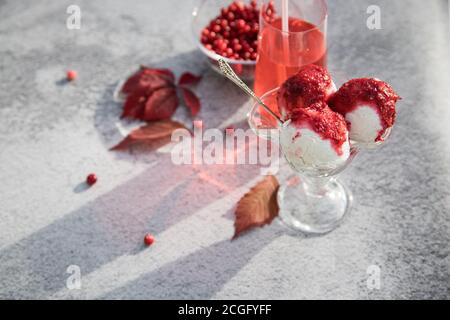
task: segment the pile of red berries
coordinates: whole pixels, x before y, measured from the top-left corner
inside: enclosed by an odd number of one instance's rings
[[[239,60],[256,60],[257,56],[257,40],[259,29],[259,11],[256,0],[251,0],[250,4],[247,5],[240,1],[234,1],[226,8],[221,8],[221,14],[211,21],[209,25],[202,30],[201,35],[201,42],[207,49],[213,51],[219,55],[232,59]]]

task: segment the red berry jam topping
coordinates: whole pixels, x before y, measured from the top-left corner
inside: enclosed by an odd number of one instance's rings
[[[338,155],[343,155],[342,147],[348,138],[348,132],[346,122],[342,115],[330,109],[324,101],[320,101],[313,103],[307,108],[298,109],[292,119],[292,126],[307,128],[315,132],[320,135],[322,139],[329,140]]]
[[[333,85],[331,77],[326,69],[322,67],[314,65],[308,65],[301,68],[298,73],[285,81],[278,92],[277,98],[279,110],[281,111],[284,120],[294,117],[298,109],[301,109],[307,107],[316,102],[321,101],[326,102],[333,87]]]
[[[388,128],[392,127],[395,121],[396,115],[396,111],[395,107],[396,103],[400,98],[394,91],[390,85],[380,80],[368,78],[363,78],[359,79],[354,79],[347,82],[333,95],[329,101],[330,107],[335,111],[345,116],[349,112],[353,111],[361,105],[365,105],[373,107],[379,115],[381,124],[383,128],[379,134],[377,140],[379,140],[386,130]]]
[[[252,0],[248,5],[240,1],[234,1],[227,8],[222,8],[220,14],[211,21],[201,32],[200,39],[205,48],[227,58],[237,60],[256,60],[257,56],[257,38],[259,30],[259,11],[256,0]],[[265,15],[272,17],[275,13],[273,3],[270,3],[268,7],[269,9],[269,15],[266,11]]]

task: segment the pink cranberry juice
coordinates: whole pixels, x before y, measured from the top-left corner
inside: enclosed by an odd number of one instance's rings
[[[281,18],[277,18],[271,24],[264,27],[259,36],[258,56],[255,74],[254,90],[257,95],[261,95],[279,86],[289,77],[297,73],[301,66],[309,64],[315,64],[326,68],[326,57],[327,53],[326,44],[326,37],[315,25],[303,20],[295,18],[289,18],[289,35],[285,37],[281,35]],[[288,47],[288,53],[284,48]]]

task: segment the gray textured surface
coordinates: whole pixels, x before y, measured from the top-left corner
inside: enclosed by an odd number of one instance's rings
[[[231,242],[233,230],[232,208],[236,201],[259,178],[257,167],[175,167],[170,163],[168,154],[120,155],[107,151],[120,137],[117,121],[119,106],[110,99],[115,84],[138,64],[143,63],[203,73],[205,78],[197,90],[203,101],[202,117],[207,127],[226,127],[228,122],[242,122],[247,108],[246,100],[233,86],[207,69],[190,40],[188,29],[192,4],[188,1],[77,1],[82,10],[82,30],[70,31],[65,28],[66,8],[73,1],[2,1],[0,7],[0,298],[335,298],[339,299],[418,298],[450,298],[450,175],[449,22],[447,1],[330,1],[329,68],[339,78],[374,76],[389,81],[402,97],[397,126],[389,143],[380,152],[363,154],[342,177],[355,195],[354,209],[344,225],[327,236],[309,238],[295,236],[276,223]],[[365,25],[368,4],[379,4],[382,10],[382,30],[369,31]],[[81,267],[82,287],[79,291],[66,289],[67,267],[75,264]],[[368,290],[366,270],[371,264],[381,267],[381,289]],[[85,191],[81,184],[86,174],[95,171],[101,180],[94,188]],[[80,78],[73,85],[61,82],[67,68],[77,69]],[[142,249],[142,237],[148,231],[154,232],[157,241],[152,248]]]

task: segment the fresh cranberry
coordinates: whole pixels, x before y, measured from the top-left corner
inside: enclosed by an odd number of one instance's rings
[[[146,234],[144,238],[144,242],[146,246],[151,246],[154,242],[155,241],[154,236],[150,234]]]
[[[215,18],[211,20],[207,27],[202,30],[200,39],[205,48],[211,50],[220,55],[238,60],[255,60],[257,49],[257,37],[259,29],[259,12],[256,1],[252,0],[247,6],[243,1],[234,1],[228,7],[222,8],[219,15]],[[265,17],[269,22],[269,15],[273,18],[274,5],[270,2],[265,8]]]
[[[245,28],[246,24],[245,20],[241,19],[239,19],[238,21],[237,19],[236,25],[240,30],[241,28],[241,30]]]
[[[217,35],[216,34],[214,31],[211,31],[209,35],[209,39],[211,40],[215,40]]]
[[[235,43],[233,47],[234,51],[235,51],[237,52],[242,50],[242,45],[238,43],[236,45]]]
[[[92,173],[88,175],[86,179],[86,183],[90,186],[94,185],[97,181],[97,176],[94,174]]]
[[[77,78],[77,74],[76,71],[72,70],[68,70],[70,71],[67,71],[67,79],[68,81],[72,81],[76,79]]]
[[[222,51],[226,50],[227,46],[227,45],[224,41],[223,39],[217,39],[214,43],[214,44],[216,48],[217,49],[221,51]]]

